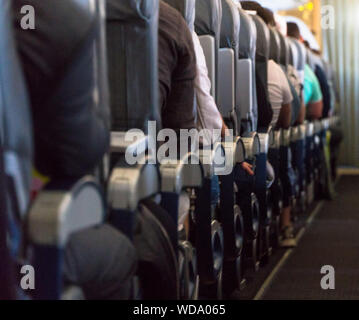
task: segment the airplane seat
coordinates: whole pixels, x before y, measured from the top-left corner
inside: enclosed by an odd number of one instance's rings
[[[270,201],[272,208],[271,238],[271,243],[273,248],[277,248],[279,244],[280,230],[280,217],[283,207],[283,189],[281,181],[279,178],[280,172],[280,167],[279,163],[280,149],[282,138],[282,129],[276,129],[274,132],[274,140],[269,149],[268,156],[269,161],[274,169],[275,179],[271,186]],[[270,54],[269,58],[278,64],[280,64],[281,50],[281,40],[279,32],[274,28],[269,28],[270,32]]]
[[[298,48],[295,43],[293,39],[288,38],[289,46],[289,64],[293,66],[296,70],[299,70],[299,54]]]
[[[178,299],[180,292],[179,281],[178,207],[179,195],[183,188],[182,184],[187,182],[196,186],[201,185],[201,167],[178,164],[177,158],[165,168],[158,163],[157,152],[157,139],[161,126],[158,98],[158,27],[159,1],[147,0],[141,2],[141,6],[134,0],[107,0],[107,13],[106,26],[109,72],[109,82],[111,97],[112,126],[110,156],[111,170],[108,186],[109,217],[112,224],[132,240],[139,254],[139,268],[137,273],[139,290],[138,298],[155,299]],[[159,235],[166,240],[161,242],[161,247],[152,248],[155,257],[157,250],[165,250],[168,254],[165,258],[166,267],[165,272],[171,272],[171,279],[167,279],[170,286],[164,284],[162,290],[151,290],[151,284],[155,280],[147,274],[146,265],[150,264],[156,272],[161,272],[162,268],[155,259],[147,260],[143,250],[146,246],[147,239],[141,238],[140,228]]]
[[[301,83],[303,84],[304,82],[304,72],[306,61],[306,49],[304,45],[297,40],[295,39],[291,39],[297,48],[298,54],[298,59],[297,70],[300,76]]]
[[[219,63],[219,75],[218,73],[219,83],[218,92],[219,100],[218,107],[223,117],[231,128],[233,128],[236,136],[240,134],[240,128],[237,126],[240,125],[240,116],[236,116],[240,111],[237,104],[235,86],[238,80],[237,66],[238,54],[238,43],[240,28],[240,21],[237,8],[232,1],[222,1],[222,14],[220,38]]]
[[[237,73],[236,93],[235,98],[238,103],[238,114],[240,117],[241,138],[245,146],[245,159],[250,162],[255,163],[256,156],[260,153],[260,142],[258,134],[256,133],[257,125],[257,99],[255,83],[255,63],[256,41],[256,29],[254,23],[247,13],[242,9],[239,1],[233,1],[237,8],[240,20],[240,29],[238,41]],[[236,201],[243,215],[244,235],[244,246],[243,253],[244,257],[242,265],[242,279],[248,271],[257,271],[259,266],[258,255],[258,244],[257,240],[258,234],[258,202],[253,189],[253,177],[247,178],[240,167],[236,165],[236,184],[238,191],[236,195]]]
[[[21,232],[20,226],[27,213],[29,202],[33,153],[32,124],[26,88],[16,50],[11,19],[11,1],[7,0],[0,3],[0,142],[1,170],[0,177],[3,188],[1,193],[2,197],[1,204],[4,211],[0,211],[1,219],[1,229],[4,242],[8,239],[8,247],[2,248],[0,257],[4,267],[4,276],[1,280],[4,285],[3,293],[7,292],[6,298],[15,298],[15,278],[13,273],[13,267],[19,252]]]
[[[259,221],[260,225],[259,236],[259,253],[261,264],[267,263],[272,250],[270,238],[270,227],[272,223],[272,208],[269,202],[270,196],[270,191],[267,187],[267,161],[269,148],[274,143],[274,132],[270,124],[272,117],[272,110],[269,98],[268,85],[268,62],[270,54],[270,31],[268,27],[258,15],[252,15],[257,31],[256,60],[256,81],[258,105],[258,134],[260,141],[260,153],[256,158],[255,192],[259,202],[259,207],[260,217]]]
[[[27,215],[22,217],[26,221],[24,233],[22,259],[32,265],[36,271],[36,288],[30,297],[36,299],[83,299],[84,295],[79,287],[63,283],[63,270],[64,248],[71,235],[77,232],[103,223],[105,216],[105,207],[102,190],[96,179],[91,176],[69,179],[53,178],[36,197]],[[87,51],[82,53],[90,56],[93,61],[89,70],[86,64],[86,72],[79,56],[74,60],[57,92],[58,97],[63,96],[71,82],[81,76],[85,71],[87,75],[92,73],[93,77],[87,78],[88,91],[96,93],[92,98],[92,111],[100,114],[104,117],[109,116],[108,107],[106,99],[102,99],[106,93],[100,93],[101,70],[95,46],[91,54]],[[22,129],[16,132],[27,135],[22,141],[23,155],[28,156],[28,144],[32,137],[31,122],[28,117],[28,111],[18,110],[16,117],[16,124],[21,120]],[[100,3],[91,2],[91,11],[94,21],[98,21],[96,31],[88,36],[88,40],[96,43],[100,40],[101,20],[99,10]],[[27,95],[17,92],[16,97],[20,100],[11,107],[14,111],[15,105],[23,108],[27,107],[20,101]],[[22,201],[27,198],[30,190],[24,190]],[[14,169],[17,165],[15,157],[11,162]],[[21,82],[14,86],[22,91]],[[28,172],[31,167],[31,161],[27,165]],[[19,114],[25,115],[19,120]],[[17,167],[17,172],[22,172]],[[16,56],[13,52],[13,60]],[[6,83],[11,83],[7,79]]]
[[[213,176],[216,175],[221,179],[220,196],[220,205],[223,206],[223,178],[231,177],[232,167],[233,161],[238,161],[238,157],[243,157],[244,149],[240,139],[237,137],[233,141],[228,141],[221,144],[216,144],[212,150],[200,149],[200,157],[204,166],[204,172],[205,176],[203,189],[199,193],[196,200],[196,206],[197,210],[194,223],[195,227],[195,238],[197,253],[198,268],[200,280],[200,288],[199,293],[201,297],[214,298],[222,298],[223,290],[222,282],[223,280],[223,250],[228,250],[222,241],[227,241],[229,234],[225,231],[228,223],[233,226],[234,222],[233,216],[227,223],[218,223],[222,216],[215,214],[213,217],[211,205],[208,201],[209,197],[210,199]],[[212,86],[212,93],[221,111],[219,93],[219,57],[220,35],[222,16],[222,4],[221,0],[196,0],[196,9],[195,30],[199,37],[203,49]],[[212,231],[212,239],[210,243],[208,237],[208,232]],[[229,217],[233,213],[233,209],[226,213]],[[222,168],[217,164],[222,162]],[[233,111],[233,106],[228,107]],[[235,203],[229,199],[229,203]],[[218,159],[223,158],[223,161],[214,159]],[[226,171],[221,173],[223,169]],[[230,229],[230,234],[233,234]]]
[[[110,210],[110,219],[114,225],[126,234],[129,238],[133,238],[133,232],[135,225],[135,212],[140,201],[160,192],[160,180],[158,168],[153,160],[153,147],[156,151],[156,142],[150,139],[149,133],[156,135],[160,125],[158,105],[157,35],[158,21],[158,2],[145,1],[141,7],[135,6],[135,2],[130,0],[122,1],[107,1],[106,16],[107,57],[109,69],[109,85],[111,97],[112,128],[110,153],[111,173],[108,183],[108,198]],[[149,121],[152,121],[153,127],[149,127]]]
[[[199,37],[202,47],[205,53],[209,76],[212,86],[210,90],[218,106],[219,99],[218,92],[218,74],[219,62],[218,64],[219,57],[220,31],[222,16],[222,10],[221,1],[215,0],[196,0],[196,6],[195,27],[195,31]]]
[[[232,0],[222,0],[222,17],[219,60],[219,109],[224,118],[229,120],[233,125],[236,138],[233,143],[225,141],[226,153],[231,149],[233,166],[238,166],[245,158],[245,150],[243,142],[239,136],[240,130],[239,126],[241,122],[236,90],[239,77],[237,65],[238,61],[238,46],[240,27],[240,19],[238,9]],[[243,274],[242,270],[243,260],[243,220],[242,213],[236,202],[234,183],[234,170],[229,174],[220,176],[221,185],[220,218],[224,231],[224,255],[223,278],[223,294],[228,297],[235,289],[239,289],[243,283]],[[241,153],[240,157],[235,155]]]
[[[297,178],[298,186],[298,197],[297,199],[298,209],[301,214],[305,211],[307,202],[306,181],[305,177],[306,175],[306,168],[304,163],[305,155],[306,131],[306,123],[297,126],[297,132],[294,139],[295,140],[294,161],[297,169],[298,179]],[[293,51],[297,52],[298,56],[295,67],[299,75],[301,87],[303,93],[304,81],[304,71],[306,60],[306,53],[305,46],[295,39],[291,37],[291,46]]]
[[[280,46],[281,50],[280,55],[280,64],[286,68],[289,63],[289,50],[288,45],[289,47],[288,40],[288,39],[280,33],[278,33],[278,34],[280,38]]]
[[[300,127],[297,125],[292,125],[290,129],[290,147],[292,155],[292,166],[295,174],[296,180],[295,184],[293,186],[294,197],[293,198],[293,216],[296,220],[298,211],[304,212],[304,207],[298,204],[302,204],[306,201],[302,197],[303,193],[302,178],[301,180],[302,175],[300,174],[302,161],[300,156],[301,154],[303,145],[300,139]],[[297,46],[291,38],[287,38],[288,47],[289,51],[289,59],[288,61],[290,66],[296,70],[298,70],[299,60],[299,54]],[[292,124],[296,121],[299,111],[301,100],[297,92],[292,83],[291,82],[291,87],[294,99],[292,106]]]
[[[237,62],[238,68],[238,74],[242,75],[238,79],[236,91],[238,102],[239,100],[239,113],[241,117],[241,132],[242,136],[257,130],[258,111],[255,73],[255,61],[256,49],[257,31],[254,22],[246,12],[242,9],[239,1],[235,1],[240,15],[240,23],[241,25],[238,46],[239,61]]]
[[[282,129],[282,134],[280,150],[280,167],[280,177],[283,188],[284,194],[283,203],[286,207],[290,204],[296,205],[295,199],[296,199],[293,195],[295,193],[297,184],[292,181],[297,179],[297,176],[294,170],[294,176],[296,177],[289,178],[290,174],[288,172],[288,165],[287,165],[289,154],[288,154],[291,143],[296,141],[298,136],[298,129],[293,126],[288,129]],[[280,40],[280,58],[279,63],[287,75],[288,66],[296,62],[293,60],[298,58],[297,52],[293,54],[292,51],[290,39],[284,36],[279,32],[278,33]],[[291,196],[288,195],[287,190],[291,190],[289,193]],[[292,116],[292,118],[292,124],[294,121]]]
[[[280,47],[281,43],[280,42],[280,38],[278,32],[275,28],[271,27],[270,29],[269,27],[270,33],[270,50],[269,59],[273,60],[274,61],[278,64],[280,63],[280,55],[281,51]]]
[[[197,268],[197,264],[196,249],[192,243],[184,239],[180,235],[179,244],[178,257],[180,280],[180,300],[194,300],[198,299],[199,291],[199,278]],[[164,0],[165,2],[179,11],[185,20],[191,32],[194,32],[195,11],[196,1],[194,0]],[[171,204],[167,205],[171,207]]]
[[[311,121],[313,128],[308,128],[308,131],[312,133],[312,137],[308,137],[307,149],[308,155],[312,158],[307,160],[312,164],[311,171],[309,174],[308,179],[311,178],[310,183],[310,191],[312,192],[310,200],[314,200],[315,198],[319,198],[321,193],[320,190],[322,184],[321,179],[324,176],[321,174],[323,171],[322,152],[323,148],[323,144],[322,144],[325,134],[326,121],[324,120],[319,120]],[[317,63],[322,63],[310,49],[306,48],[307,63],[314,72]]]

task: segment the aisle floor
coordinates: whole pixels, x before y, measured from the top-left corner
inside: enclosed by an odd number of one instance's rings
[[[318,214],[307,228],[296,249],[291,252],[289,256],[265,291],[261,298],[266,300],[299,299],[359,299],[359,176],[342,176],[337,186],[338,197],[333,201],[325,202]],[[335,271],[335,290],[322,290],[321,285],[321,279],[325,275],[321,273],[321,268],[327,265],[333,266]]]

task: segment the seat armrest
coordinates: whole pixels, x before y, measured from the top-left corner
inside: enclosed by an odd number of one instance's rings
[[[246,152],[244,143],[241,137],[239,137],[239,136],[235,138],[233,142],[227,141],[223,142],[222,145],[224,149],[226,160],[226,166],[228,167],[230,163],[233,166],[240,163],[244,162],[246,158]]]
[[[256,132],[252,132],[242,137],[242,140],[245,148],[246,156],[247,159],[254,159],[255,157],[256,156],[260,154],[261,148],[260,140],[258,135]]]
[[[291,137],[291,130],[289,129],[283,129],[282,132],[281,146],[288,147],[290,145]]]
[[[102,192],[97,182],[92,177],[85,177],[66,188],[60,188],[56,189],[56,183],[50,188],[46,188],[40,192],[32,206],[29,214],[28,227],[29,237],[31,242],[38,245],[51,246],[62,248],[64,247],[71,234],[84,229],[101,224],[104,220],[105,216],[105,207]]]
[[[124,154],[128,152],[140,154],[138,153],[144,153],[148,147],[148,136],[144,135],[145,134],[136,133],[136,137],[131,137],[131,134],[128,132],[115,132],[111,132],[111,136],[110,151],[114,153],[119,153]]]
[[[184,188],[194,188],[201,187],[204,175],[204,170],[199,158],[195,155],[191,153],[187,153],[180,160],[174,159],[164,164],[160,164],[161,184],[161,192],[175,193],[179,194]]]
[[[308,122],[304,125],[306,125],[306,136],[309,137],[313,136],[314,132],[314,124],[312,122]]]

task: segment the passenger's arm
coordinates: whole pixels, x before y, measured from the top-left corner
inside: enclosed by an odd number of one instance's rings
[[[290,127],[291,123],[291,104],[289,103],[287,104],[283,104],[281,109],[277,123],[277,126],[278,128],[287,129]]]
[[[322,117],[323,111],[323,96],[320,85],[319,81],[316,75],[313,72],[312,87],[312,93],[311,98],[307,106],[308,111],[307,112],[308,118],[311,120],[318,120]]]
[[[320,101],[308,103],[307,109],[308,109],[307,113],[308,115],[308,119],[313,120],[317,120],[321,119],[323,111],[323,102],[321,99]]]

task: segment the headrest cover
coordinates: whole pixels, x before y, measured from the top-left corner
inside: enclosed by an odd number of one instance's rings
[[[240,18],[240,24],[239,47],[239,58],[244,59],[250,58],[253,60],[255,59],[256,47],[257,35],[257,31],[253,20],[245,11],[241,9],[240,4],[237,4],[239,12]]]
[[[238,47],[240,28],[240,21],[238,9],[236,5],[230,0],[221,0],[222,4],[222,20],[221,27],[220,48],[232,48],[237,51]]]
[[[213,35],[219,43],[220,31],[222,16],[222,11],[221,0],[196,0],[196,6],[195,29],[196,32],[199,36],[204,35]]]
[[[273,60],[277,63],[279,63],[280,59],[280,53],[281,49],[280,44],[280,39],[278,33],[278,31],[273,28],[270,28],[270,53],[269,58]]]
[[[106,0],[107,20],[107,40],[109,72],[109,79],[111,99],[112,123],[112,130],[119,131],[125,131],[136,128],[147,132],[147,125],[149,120],[156,120],[159,124],[158,87],[158,24],[159,0]]]
[[[304,45],[297,40],[296,39],[292,39],[293,43],[296,45],[298,53],[298,70],[304,70],[306,62],[306,49]]]
[[[292,39],[289,38],[290,50],[290,61],[289,61],[292,66],[293,66],[298,70],[299,70],[298,66],[299,62],[299,54],[298,49],[295,43]]]
[[[173,7],[179,11],[182,15],[186,21],[188,26],[191,31],[191,33],[194,29],[194,25],[196,12],[195,8],[196,6],[196,0],[164,0],[164,2],[165,2]]]
[[[280,40],[280,50],[281,48],[280,55],[280,64],[286,67],[288,65],[289,61],[289,47],[288,42],[286,37],[279,33],[278,33]]]
[[[269,29],[265,23],[258,15],[254,15],[253,18],[254,21],[257,29],[257,42],[256,55],[256,59],[263,59],[268,60],[269,58],[269,54],[270,50],[269,48],[270,38],[270,34]]]
[[[147,19],[151,19],[157,14],[158,10],[158,1],[140,0],[106,0],[107,8],[107,20],[128,21],[135,19],[146,21]]]

